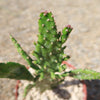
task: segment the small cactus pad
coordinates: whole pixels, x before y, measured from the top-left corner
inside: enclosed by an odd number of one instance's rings
[[[68,25],[62,30],[62,33],[61,40],[63,44],[67,39],[69,35],[73,28],[69,25]]]

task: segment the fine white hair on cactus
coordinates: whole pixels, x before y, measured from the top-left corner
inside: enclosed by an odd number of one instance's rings
[[[43,60],[43,58],[40,58],[40,60]]]
[[[42,45],[41,48],[44,48]]]
[[[50,21],[50,19],[47,19],[47,21]]]
[[[34,61],[31,62],[34,63]]]
[[[46,32],[48,33],[50,31],[47,30]]]
[[[53,44],[53,42],[50,43]]]
[[[54,61],[57,63],[57,60]]]
[[[68,29],[66,29],[66,32],[68,32]]]
[[[52,30],[54,27],[55,26],[52,26]]]
[[[43,27],[46,25],[42,24],[42,28]]]
[[[52,55],[52,52],[50,52],[50,55]]]
[[[47,39],[45,38],[44,36],[43,40]]]
[[[58,50],[60,51],[62,49],[59,48]]]
[[[26,58],[29,59],[29,57]]]
[[[60,39],[57,39],[57,43],[59,40]]]

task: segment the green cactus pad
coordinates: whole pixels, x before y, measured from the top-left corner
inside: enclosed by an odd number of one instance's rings
[[[5,63],[0,63],[0,78],[7,78],[21,80],[26,80],[33,81],[34,79],[34,78],[30,73],[25,67],[25,66],[18,63],[12,62],[9,62]]]
[[[66,47],[66,46],[64,47],[62,46],[65,41],[62,40],[66,39],[67,41],[67,38],[72,29],[72,28],[68,26],[63,29],[63,34],[62,36],[61,32],[58,32],[57,34],[57,30],[56,25],[54,19],[54,17],[51,12],[44,11],[46,12],[42,12],[40,15],[39,22],[38,21],[39,27],[39,32],[37,44],[35,42],[35,46],[36,46],[34,53],[33,51],[33,54],[36,58],[37,59],[36,62],[39,66],[40,65],[41,68],[45,68],[43,67],[46,66],[45,69],[47,68],[48,73],[50,73],[51,77],[54,78],[54,72],[59,71],[57,72],[61,71],[58,69],[62,69],[63,71],[64,67],[61,66],[62,61],[67,60],[68,60],[69,56],[65,55],[67,56],[63,56],[64,54],[64,50]],[[65,29],[68,29],[68,32],[65,31]],[[53,71],[52,73],[51,70],[48,69],[52,69]],[[62,68],[59,68],[60,67]]]
[[[69,72],[69,75],[75,78],[82,80],[87,80],[100,79],[100,72],[98,72],[86,69],[82,70],[83,69],[75,69],[77,70],[73,70]]]

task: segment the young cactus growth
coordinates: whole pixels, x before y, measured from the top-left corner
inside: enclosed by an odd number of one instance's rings
[[[77,69],[70,71],[66,72],[66,66],[61,64],[63,63],[62,62],[69,59],[70,58],[69,56],[64,54],[64,49],[67,47],[62,45],[65,43],[69,36],[73,28],[69,25],[65,26],[65,28],[61,31],[63,32],[57,32],[57,28],[54,19],[54,17],[51,12],[49,12],[45,11],[40,14],[39,23],[39,31],[38,40],[36,44],[35,42],[35,49],[33,52],[33,54],[36,58],[35,62],[21,47],[15,39],[15,38],[10,35],[10,37],[12,41],[17,49],[17,50],[27,62],[32,69],[36,71],[33,76],[25,67],[26,66],[16,63],[12,62],[6,63],[0,63],[0,78],[6,78],[22,80],[26,80],[33,81],[33,84],[29,84],[25,89],[24,94],[24,99],[27,94],[29,90],[35,86],[36,87],[42,92],[46,90],[46,89],[50,89],[55,87],[63,81],[66,76],[70,76],[81,80],[86,79],[90,80],[95,79],[100,79],[100,73],[91,70],[87,70]]]

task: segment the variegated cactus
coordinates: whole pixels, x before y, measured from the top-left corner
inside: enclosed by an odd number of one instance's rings
[[[100,79],[100,73],[90,70],[85,69],[85,70],[80,69],[76,69],[71,71],[65,72],[66,66],[61,64],[63,63],[62,62],[67,60],[70,58],[69,56],[64,54],[64,49],[67,47],[62,45],[65,43],[69,36],[73,28],[69,25],[65,26],[65,28],[61,31],[63,32],[57,32],[57,29],[54,21],[54,17],[51,12],[49,12],[45,11],[40,14],[39,22],[39,32],[38,39],[37,43],[33,43],[35,44],[35,49],[32,54],[36,57],[36,60],[33,60],[21,47],[17,42],[14,37],[10,36],[11,39],[17,49],[17,50],[27,62],[32,69],[35,70],[34,76],[27,70],[25,66],[14,62],[2,63],[0,63],[0,78],[6,78],[22,80],[26,80],[33,81],[33,84],[29,84],[25,89],[24,97],[25,97],[29,90],[34,86],[35,86],[40,89],[41,93],[42,92],[47,89],[50,89],[56,86],[62,82],[66,76],[70,76],[81,80],[85,80]]]

